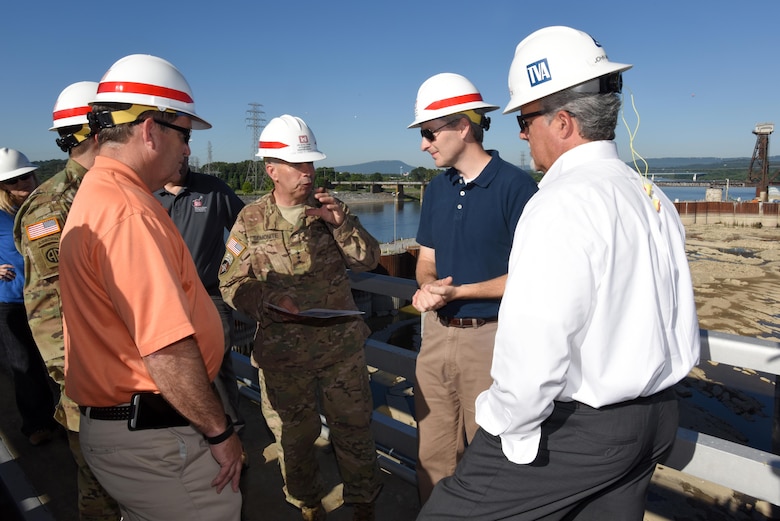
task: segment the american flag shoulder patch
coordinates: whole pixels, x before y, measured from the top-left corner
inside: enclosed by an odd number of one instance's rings
[[[246,248],[246,246],[239,241],[233,236],[231,235],[228,240],[226,244],[226,249],[237,257],[239,257]]]
[[[56,218],[49,218],[26,226],[26,232],[29,240],[32,241],[57,233],[61,232],[60,224]]]

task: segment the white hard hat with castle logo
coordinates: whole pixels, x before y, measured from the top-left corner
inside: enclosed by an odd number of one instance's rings
[[[275,158],[292,163],[305,163],[325,159],[326,155],[318,150],[315,136],[309,127],[301,118],[285,114],[271,120],[261,133],[256,156],[264,158]]]

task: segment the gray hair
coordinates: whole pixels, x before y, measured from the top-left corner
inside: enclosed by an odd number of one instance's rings
[[[587,93],[578,93],[568,89],[545,97],[542,101],[542,110],[549,113],[547,117],[552,119],[552,114],[562,110],[567,112],[578,120],[581,137],[590,141],[609,140],[614,140],[618,115],[621,105],[621,100],[618,94],[612,93],[601,94]]]

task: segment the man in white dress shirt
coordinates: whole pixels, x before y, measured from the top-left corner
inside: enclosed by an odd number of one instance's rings
[[[516,229],[505,293],[500,309],[492,369],[493,385],[476,399],[476,421],[481,426],[455,473],[438,484],[418,519],[607,520],[642,520],[647,487],[655,467],[672,446],[678,423],[677,401],[672,386],[687,375],[699,358],[699,329],[684,245],[684,230],[672,202],[651,183],[626,166],[619,158],[613,141],[620,104],[621,73],[632,66],[610,61],[600,44],[586,33],[566,27],[548,27],[531,34],[517,46],[509,77],[511,99],[504,113],[519,111],[520,137],[528,142],[535,167],[545,173],[537,193],[528,203]]]

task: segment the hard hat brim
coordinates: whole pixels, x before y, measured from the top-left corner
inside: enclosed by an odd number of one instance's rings
[[[480,102],[476,102],[458,106],[458,110],[451,112],[444,110],[437,114],[433,114],[432,111],[428,111],[429,113],[416,119],[406,128],[410,129],[420,127],[423,123],[451,115],[465,112],[469,110],[478,110],[484,113],[492,112],[501,108],[495,105],[490,105]]]
[[[0,174],[0,182],[6,181],[33,171],[39,168],[38,166],[28,166],[24,167],[18,168],[12,171]]]

